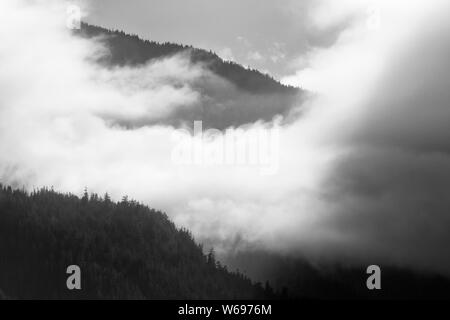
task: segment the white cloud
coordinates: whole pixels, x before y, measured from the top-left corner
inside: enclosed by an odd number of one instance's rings
[[[247,59],[250,60],[259,62],[265,59],[264,58],[264,57],[260,52],[256,51],[250,51],[247,55]]]
[[[219,49],[218,55],[223,59],[227,61],[233,61],[235,60],[234,55],[231,48],[227,47],[224,48],[220,50]]]
[[[29,5],[27,1],[2,1],[0,5],[0,19],[8,28],[0,29],[0,172],[3,181],[29,187],[47,185],[65,191],[79,192],[86,186],[97,192],[108,191],[117,198],[125,194],[168,212],[176,222],[190,228],[199,239],[227,240],[241,238],[275,250],[302,250],[311,254],[347,252],[348,256],[367,257],[370,247],[374,256],[408,265],[416,264],[421,255],[430,257],[430,262],[421,261],[422,266],[446,272],[450,262],[440,265],[434,263],[444,249],[432,251],[426,244],[418,245],[416,254],[408,255],[410,248],[402,240],[394,253],[386,246],[376,244],[382,234],[365,226],[354,225],[352,209],[364,216],[373,217],[373,212],[364,211],[362,197],[345,197],[355,181],[352,175],[339,175],[363,167],[365,162],[356,162],[353,168],[335,169],[347,155],[354,155],[358,143],[367,144],[365,138],[356,143],[352,139],[365,133],[359,126],[368,114],[366,107],[376,108],[378,99],[371,96],[383,81],[395,88],[400,80],[385,76],[388,67],[403,55],[410,56],[407,49],[425,29],[447,33],[446,22],[437,21],[427,27],[426,17],[438,17],[446,2],[436,0],[428,3],[414,1],[402,2],[380,1],[383,10],[382,27],[376,31],[367,28],[364,8],[370,2],[350,1],[336,9],[335,1],[321,2],[311,19],[320,27],[356,12],[363,15],[345,30],[333,47],[312,52],[307,58],[308,69],[303,69],[284,81],[298,83],[323,94],[305,102],[303,118],[280,131],[280,171],[274,176],[261,176],[258,168],[245,167],[181,167],[170,162],[174,129],[164,126],[146,126],[131,130],[108,125],[107,118],[136,119],[143,117],[158,117],[170,110],[187,107],[197,99],[198,93],[189,86],[173,82],[182,74],[184,84],[203,75],[203,70],[188,66],[180,57],[138,68],[119,68],[107,71],[85,60],[103,49],[95,42],[73,38],[65,27],[65,11],[60,1],[48,0]],[[389,203],[402,204],[402,197],[382,203],[368,202],[377,210],[389,212]],[[395,94],[389,93],[383,106],[402,106]],[[410,157],[395,157],[400,166],[388,167],[392,176]],[[351,185],[343,189],[332,179],[345,180],[348,176]],[[390,220],[369,220],[389,230]],[[364,160],[381,154],[363,152]],[[403,82],[403,91],[408,91],[408,79],[400,78]],[[414,226],[420,225],[425,220],[413,218]],[[420,92],[426,93],[430,88],[425,83]],[[412,61],[420,64],[421,60],[414,54]],[[436,239],[432,238],[428,244],[434,248]],[[380,153],[390,155],[390,149],[386,148]],[[349,227],[340,225],[339,221],[348,222]],[[373,231],[366,236],[360,230]],[[403,65],[398,72],[405,72],[407,68]],[[436,59],[436,66],[443,61]]]

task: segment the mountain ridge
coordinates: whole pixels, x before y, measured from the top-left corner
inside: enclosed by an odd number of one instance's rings
[[[202,246],[196,243],[188,230],[177,228],[164,213],[150,208],[126,197],[119,202],[112,201],[107,193],[104,197],[86,193],[80,198],[72,194],[64,194],[45,188],[30,193],[0,185],[0,299],[218,299],[262,299],[275,297],[270,287],[255,283],[238,271],[231,272],[216,259],[212,250],[205,256]],[[66,268],[70,265],[78,265],[81,270],[81,290],[69,290],[66,286]]]
[[[175,87],[179,85],[187,88],[196,94],[197,99],[186,107],[182,103],[173,108],[166,113],[147,119],[138,119],[112,122],[121,126],[129,128],[160,124],[178,127],[191,127],[194,121],[203,121],[203,128],[212,128],[224,130],[230,127],[238,127],[258,122],[270,123],[275,119],[281,118],[283,123],[289,122],[301,115],[301,106],[307,92],[299,88],[284,85],[269,76],[254,69],[247,69],[237,63],[223,60],[214,52],[173,43],[159,43],[154,41],[144,40],[135,35],[129,35],[122,31],[110,30],[100,27],[82,23],[80,29],[74,31],[76,35],[88,39],[93,39],[103,45],[107,52],[99,57],[93,57],[94,61],[107,68],[125,67],[140,67],[177,56],[181,59],[187,59],[189,67],[199,67],[201,75],[188,80],[183,80],[183,75],[175,73],[169,75],[175,84],[170,84]],[[149,112],[154,105],[158,108],[156,101],[148,101]]]
[[[102,35],[114,36],[106,40],[107,44],[112,51],[112,54],[108,63],[115,65],[137,65],[144,64],[151,60],[177,54],[186,51],[191,51],[191,60],[193,63],[202,62],[211,63],[211,70],[222,77],[253,93],[297,93],[303,89],[283,84],[268,74],[253,68],[247,68],[237,62],[227,61],[214,52],[203,49],[193,47],[192,45],[186,45],[169,42],[158,42],[144,39],[135,34],[127,34],[126,32],[116,29],[112,30],[83,22],[82,21],[80,30],[76,33],[89,38]],[[252,82],[248,79],[251,78]]]

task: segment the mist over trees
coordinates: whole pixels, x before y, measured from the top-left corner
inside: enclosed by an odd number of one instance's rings
[[[202,120],[206,127],[222,130],[232,126],[235,127],[260,121],[269,122],[280,115],[287,122],[299,116],[299,107],[306,96],[306,92],[299,88],[283,85],[269,75],[251,68],[246,68],[236,62],[223,60],[214,52],[196,48],[190,46],[166,42],[162,43],[142,39],[135,35],[129,35],[122,31],[105,29],[100,27],[82,23],[81,29],[75,31],[75,35],[89,39],[93,39],[104,46],[108,52],[96,58],[96,62],[106,67],[122,67],[126,66],[138,68],[158,60],[179,56],[186,60],[194,68],[203,68],[203,75],[191,83],[177,83],[176,86],[188,85],[201,96],[196,104],[187,108],[180,108],[167,116],[153,121],[140,121],[132,123],[118,123],[124,126],[131,127],[159,124],[163,124],[175,126],[192,125],[193,121]],[[150,105],[154,102],[149,101]]]
[[[430,272],[413,270],[387,263],[380,264],[381,274],[381,290],[368,290],[366,283],[368,278],[367,269],[368,265],[363,263],[347,264],[328,261],[311,261],[299,254],[284,255],[259,249],[250,249],[232,254],[224,258],[225,263],[231,267],[237,266],[255,281],[269,281],[275,290],[281,291],[287,287],[290,299],[414,299],[450,299],[450,283],[449,279],[441,275]]]
[[[125,196],[120,202],[113,202],[107,194],[103,197],[85,192],[82,198],[69,194],[62,194],[46,188],[29,193],[0,185],[0,298],[25,299],[39,298],[50,299],[234,299],[274,298],[274,294],[269,285],[255,284],[240,272],[232,272],[215,259],[213,250],[205,255],[202,246],[194,241],[189,231],[177,228],[164,213],[149,208]],[[81,269],[81,290],[68,290],[66,286],[66,268],[70,265],[78,265]]]
[[[214,52],[196,48],[189,45],[178,44],[169,42],[161,43],[142,39],[136,35],[131,35],[119,30],[111,30],[81,22],[81,29],[77,31],[79,35],[90,38],[102,36],[105,43],[110,51],[108,55],[102,57],[102,62],[112,65],[134,65],[145,64],[151,60],[171,56],[183,52],[189,52],[192,63],[203,63],[207,65],[211,71],[235,84],[238,87],[252,93],[262,93],[267,94],[274,93],[299,94],[299,88],[282,84],[269,75],[252,68],[248,69],[235,62],[223,60]]]

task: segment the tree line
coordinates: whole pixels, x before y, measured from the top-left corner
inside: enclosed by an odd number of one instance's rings
[[[263,287],[260,283],[254,283],[242,273],[228,270],[216,259],[212,250],[206,255],[202,246],[196,243],[188,230],[176,227],[165,214],[125,197],[119,202],[113,202],[108,194],[101,196],[85,192],[81,198],[75,195],[59,193],[50,188],[43,188],[30,193],[0,184],[0,298],[27,299],[219,299],[254,299],[277,298],[269,284]],[[82,289],[70,291],[66,286],[66,267],[75,264],[82,269]]]

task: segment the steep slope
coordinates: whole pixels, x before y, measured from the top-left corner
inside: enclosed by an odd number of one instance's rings
[[[280,83],[268,75],[262,73],[257,70],[244,68],[242,65],[229,61],[225,61],[213,52],[195,48],[189,46],[171,43],[160,43],[153,41],[144,40],[135,35],[129,35],[121,31],[114,31],[85,23],[81,23],[80,34],[88,37],[105,36],[104,40],[112,54],[106,58],[105,62],[114,65],[135,65],[144,64],[153,59],[162,58],[177,54],[189,50],[192,63],[203,63],[209,66],[210,70],[233,83],[238,87],[252,93],[271,93],[298,94],[300,89],[290,86],[286,86]]]
[[[136,67],[162,59],[179,55],[188,60],[190,64],[203,67],[208,72],[191,86],[201,94],[201,99],[195,107],[188,110],[182,110],[158,121],[162,123],[177,126],[199,120],[204,121],[204,126],[216,128],[221,130],[231,126],[235,127],[260,120],[265,121],[270,121],[277,116],[283,116],[286,120],[296,115],[297,110],[306,92],[298,88],[283,85],[271,77],[256,70],[246,68],[234,62],[225,61],[212,52],[183,45],[168,43],[159,43],[142,39],[135,35],[128,35],[121,31],[113,31],[83,23],[80,30],[76,31],[77,35],[102,42],[109,52],[97,60],[106,67],[121,66],[132,66]],[[128,126],[136,126],[136,123],[127,123]]]
[[[201,246],[196,244],[188,231],[177,229],[164,214],[125,198],[119,203],[112,202],[107,195],[103,199],[95,195],[86,194],[81,199],[73,195],[57,193],[46,189],[30,193],[0,186],[0,288],[4,297],[24,299],[32,298],[61,299],[81,298],[86,299],[122,298],[143,299],[239,299],[264,298],[270,296],[270,290],[265,291],[240,273],[230,272],[216,261],[213,254],[204,255]],[[69,291],[66,286],[66,270],[69,265],[78,265],[81,269],[82,290]]]

